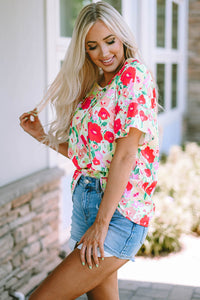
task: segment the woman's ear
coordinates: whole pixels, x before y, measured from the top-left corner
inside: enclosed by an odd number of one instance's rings
[[[127,58],[127,48],[123,43],[124,55],[126,61]]]

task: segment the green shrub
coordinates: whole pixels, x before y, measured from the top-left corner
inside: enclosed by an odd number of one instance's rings
[[[200,147],[194,143],[187,143],[182,150],[182,148],[178,146],[172,147],[168,156],[165,161],[160,164],[158,186],[155,192],[154,197],[156,208],[156,214],[151,224],[148,236],[144,244],[139,253],[139,255],[159,255],[163,253],[167,253],[177,251],[181,248],[180,239],[181,234],[194,232],[200,236],[200,152]]]

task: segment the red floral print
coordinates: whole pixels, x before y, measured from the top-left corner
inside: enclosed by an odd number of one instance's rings
[[[156,98],[156,89],[154,87],[153,92],[153,97]]]
[[[141,150],[142,155],[146,158],[149,163],[153,163],[155,159],[155,157],[153,149],[149,149],[151,148],[148,146],[143,150]]]
[[[76,157],[75,155],[72,160],[73,163],[78,170],[80,168]]]
[[[127,115],[128,119],[130,117],[135,117],[138,113],[138,103],[133,102],[133,103],[130,104],[128,108],[128,112]]]
[[[134,83],[136,74],[136,69],[132,67],[128,67],[130,68],[127,68],[127,70],[123,72],[121,76],[121,80],[123,84],[123,85],[127,86],[130,83],[131,79]]]
[[[145,171],[147,177],[150,177],[151,175],[151,171],[152,170],[148,169],[143,170]]]
[[[149,223],[149,218],[146,214],[140,221],[140,225],[147,227]]]
[[[122,120],[118,119],[114,121],[114,132],[117,133],[118,133],[118,132],[121,128],[122,126],[121,121]]]
[[[129,181],[126,187],[127,191],[130,191],[132,188],[133,186]]]
[[[151,107],[153,110],[156,106],[156,100],[157,99],[153,98],[151,100]]]
[[[105,108],[101,108],[98,114],[98,115],[102,120],[106,120],[109,116],[110,118],[110,114],[108,112]]]
[[[153,192],[156,186],[157,182],[158,181],[154,181],[146,190],[146,193],[149,195]]]
[[[119,106],[117,102],[117,105],[115,107],[115,114],[117,115],[121,110],[120,106]]]
[[[145,182],[142,186],[145,191],[146,191],[147,185],[148,187],[148,182]]]
[[[114,139],[114,134],[112,132],[108,131],[104,134],[104,139],[108,141],[109,143],[113,143]]]
[[[148,120],[148,118],[143,111],[142,112],[141,110],[139,114],[141,119],[144,123],[144,121]]]
[[[101,132],[101,127],[96,124],[95,124],[91,122],[89,122],[88,125],[88,136],[91,141],[95,141],[95,142],[99,143],[102,139],[103,138]]]
[[[85,98],[85,99],[82,104],[82,106],[81,104],[82,109],[86,109],[89,108],[89,107],[91,103],[91,97],[89,97]]]
[[[145,104],[146,102],[144,95],[140,95],[142,96],[139,96],[137,100],[139,104]]]
[[[85,135],[81,135],[80,137],[82,140],[85,146],[87,146],[87,142],[84,136]]]
[[[95,157],[93,160],[94,165],[99,165],[100,163],[100,161]]]

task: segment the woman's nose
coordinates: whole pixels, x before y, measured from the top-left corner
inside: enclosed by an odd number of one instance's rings
[[[101,49],[101,56],[104,57],[108,56],[109,52],[108,46],[104,45],[105,46],[101,46],[100,51]]]

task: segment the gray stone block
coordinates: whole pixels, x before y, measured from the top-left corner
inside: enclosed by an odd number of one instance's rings
[[[194,288],[189,286],[188,287],[186,286],[174,286],[169,295],[169,300],[175,300],[179,299],[184,300],[190,300],[192,297],[194,290]]]
[[[130,290],[120,289],[119,292],[120,300],[131,300],[133,295],[134,295],[134,291]]]
[[[139,287],[136,293],[136,296],[140,296],[151,297],[155,299],[159,298],[163,299],[167,299],[169,294],[169,290],[157,289],[143,288]]]

